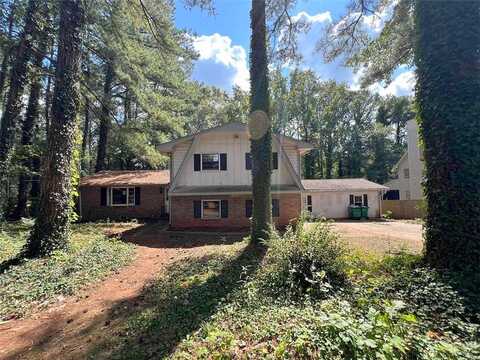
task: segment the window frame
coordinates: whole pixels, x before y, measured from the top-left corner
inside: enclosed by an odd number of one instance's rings
[[[409,168],[404,168],[403,171],[404,179],[410,179],[410,173]]]
[[[201,219],[204,220],[218,220],[222,219],[222,206],[221,199],[202,199],[201,202]],[[214,217],[204,217],[204,202],[218,202],[218,217],[212,218]]]
[[[353,205],[356,206],[363,206],[363,195],[355,195],[354,193],[354,201]],[[360,198],[360,205],[356,205],[358,204],[357,199],[358,198]]]
[[[313,211],[313,200],[312,195],[307,195],[305,201],[306,208],[309,213],[312,213]]]
[[[107,206],[114,207],[132,207],[136,205],[136,191],[135,187],[129,186],[112,186],[114,187],[109,187],[107,193]],[[126,203],[118,204],[114,204],[113,201],[113,190],[117,189],[115,190],[121,189],[125,189],[126,191]],[[133,190],[132,201],[130,198],[130,191]]]
[[[220,153],[216,152],[218,153],[200,153],[200,171],[220,171],[221,169],[221,164]],[[203,166],[203,158],[205,155],[209,155],[210,156],[215,155],[218,157],[217,164],[218,164],[217,169],[204,169]]]

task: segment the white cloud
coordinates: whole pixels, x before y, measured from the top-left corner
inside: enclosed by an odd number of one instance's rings
[[[311,15],[304,11],[302,11],[292,17],[292,22],[296,22],[300,20],[304,21],[308,23],[314,23],[333,22],[332,17],[330,12],[328,11],[316,14],[317,15]]]
[[[378,83],[371,86],[370,89],[377,92],[382,96],[392,95],[399,96],[405,96],[412,95],[413,93],[416,80],[415,78],[415,74],[413,70],[409,70],[401,73],[395,78],[393,80],[387,87],[383,87],[382,85]]]
[[[247,58],[247,54],[244,48],[238,45],[232,45],[232,41],[230,37],[216,33],[211,35],[204,35],[193,38],[193,44],[194,48],[199,54],[199,58],[195,65],[192,77],[197,80],[204,82],[208,84],[220,87],[226,90],[231,90],[232,86],[236,85],[245,90],[249,90],[249,74]]]

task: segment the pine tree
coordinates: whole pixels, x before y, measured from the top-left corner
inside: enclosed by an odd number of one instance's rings
[[[480,80],[480,55],[479,51],[480,39],[480,7],[478,1],[462,1],[461,5],[455,1],[442,1],[436,2],[417,0],[415,7],[415,28],[416,32],[415,61],[417,78],[416,93],[420,131],[425,150],[426,179],[424,183],[424,190],[427,203],[427,209],[425,229],[425,254],[428,261],[435,266],[461,270],[479,269],[480,263]]]
[[[52,106],[52,116],[42,178],[39,213],[27,243],[26,256],[33,257],[47,255],[56,249],[65,248],[68,242],[69,232],[69,212],[71,163],[76,130],[76,121],[79,99],[79,84],[82,36],[85,18],[82,0],[61,0],[60,5],[60,22],[58,40],[58,53],[55,78],[55,87]]]
[[[251,32],[250,76],[251,92],[249,130],[250,128],[252,163],[252,182],[253,210],[251,234],[252,241],[257,242],[261,239],[267,239],[272,221],[271,179],[272,165],[272,134],[270,116],[267,47],[265,0],[252,0],[251,17]]]

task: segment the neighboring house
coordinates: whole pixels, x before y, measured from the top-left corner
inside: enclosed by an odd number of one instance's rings
[[[117,219],[137,218],[142,219],[152,219],[164,217],[168,212],[168,186],[170,177],[168,169],[161,171],[103,171],[96,174],[82,178],[79,186],[80,194],[79,207],[82,220]]]
[[[157,149],[170,157],[170,171],[156,172],[125,172],[121,180],[109,181],[110,171],[82,179],[81,192],[82,215],[88,219],[104,217],[116,218],[131,213],[132,217],[153,218],[162,216],[161,207],[169,214],[170,227],[177,229],[213,228],[219,229],[249,228],[253,207],[251,183],[251,167],[250,142],[247,125],[239,123],[231,123],[210,129],[160,145]],[[382,195],[389,188],[361,179],[323,180],[302,180],[302,157],[312,149],[312,145],[299,140],[281,135],[274,135],[272,140],[272,213],[275,224],[282,228],[301,215],[302,211],[310,211],[314,216],[333,218],[347,218],[349,205],[369,205],[369,217],[379,217],[381,213],[380,202]],[[142,187],[139,205],[125,198],[125,194],[142,185],[138,178],[148,173],[150,191]],[[119,187],[124,190],[118,196],[123,204],[117,206],[108,199],[104,200],[104,192],[108,193]],[[168,198],[165,190],[168,185]],[[122,174],[117,171],[110,174]]]
[[[418,127],[415,120],[411,120],[407,122],[408,148],[407,152],[406,152],[395,166],[396,178],[386,183],[385,186],[390,188],[385,197],[386,200],[420,200],[423,198],[422,185],[421,186],[423,175],[423,158],[419,144]]]

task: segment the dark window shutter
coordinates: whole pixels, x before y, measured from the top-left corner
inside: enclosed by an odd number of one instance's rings
[[[272,169],[278,169],[278,154],[277,152],[273,152],[272,155]]]
[[[245,153],[245,166],[246,170],[251,170],[252,168],[252,160],[251,153]]]
[[[365,194],[363,196],[363,206],[368,206],[368,196],[369,195]]]
[[[350,205],[354,205],[354,195],[350,195],[349,201]]]
[[[228,205],[228,200],[221,200],[221,218],[228,218],[228,213],[229,212]]]
[[[193,203],[194,218],[201,218],[201,210],[202,202],[199,200],[194,200]]]
[[[249,199],[245,201],[245,216],[248,218],[252,217],[253,203],[253,201]]]
[[[280,215],[280,210],[279,199],[272,199],[272,217],[279,217]]]
[[[107,206],[107,188],[103,187],[102,186],[100,193],[100,205],[103,206]]]
[[[137,205],[137,206],[141,204],[141,188],[139,187],[135,187],[135,205]]]
[[[220,170],[225,171],[227,170],[227,154],[225,153],[221,153],[220,156]]]
[[[311,195],[307,195],[307,205],[311,206],[312,204],[312,197]]]
[[[201,155],[199,154],[194,154],[194,171],[200,171],[201,169]]]

